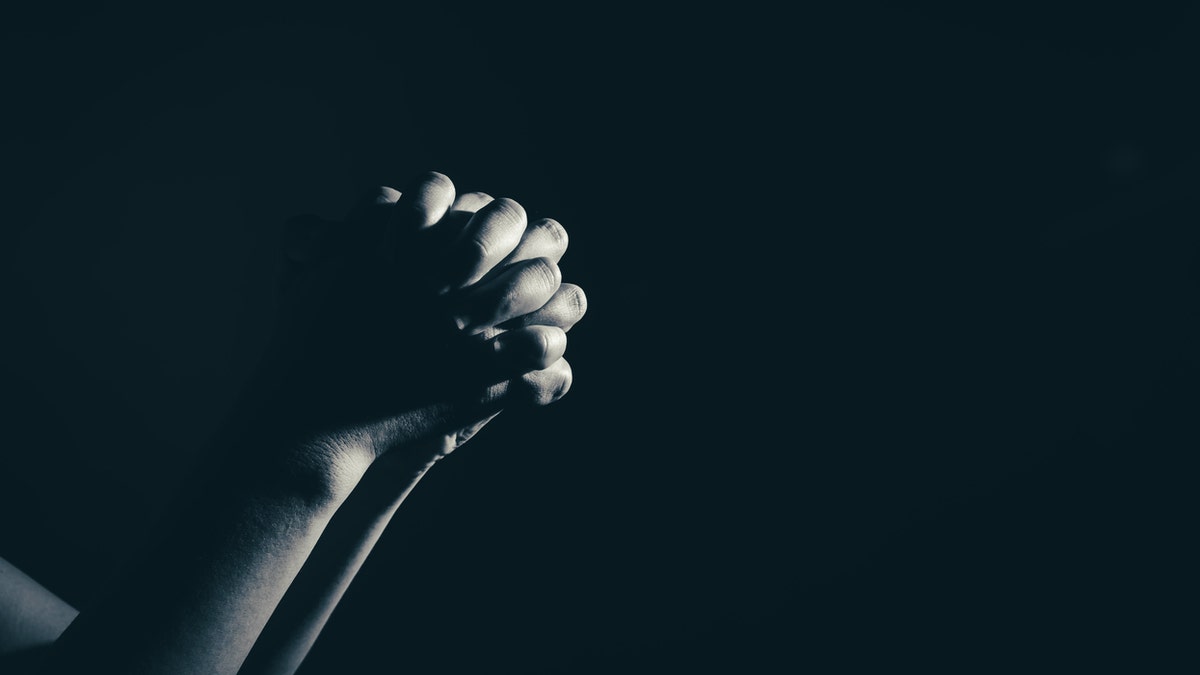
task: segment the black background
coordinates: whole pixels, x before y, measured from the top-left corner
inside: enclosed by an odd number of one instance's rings
[[[550,409],[505,415],[428,477],[401,510],[304,666],[303,673],[875,672],[907,667],[927,672],[1163,672],[1195,664],[1194,498],[1197,386],[1197,13],[1188,3],[952,2],[846,2],[824,9],[732,5],[390,3],[179,8],[45,5],[4,15],[3,429],[0,553],[79,608],[150,531],[253,368],[272,320],[276,246],[283,219],[299,212],[338,218],[365,188],[436,168],[465,189],[510,196],[565,223],[573,239],[563,276],[587,289],[590,314],[571,335],[572,393]]]

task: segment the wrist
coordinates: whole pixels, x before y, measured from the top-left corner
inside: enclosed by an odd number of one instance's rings
[[[257,492],[300,498],[307,501],[340,503],[362,480],[368,469],[375,467],[373,473],[391,475],[389,490],[403,492],[416,483],[426,470],[458,444],[455,434],[422,432],[446,412],[430,409],[344,427],[325,421],[339,416],[315,412],[305,402],[280,394],[289,387],[280,386],[275,378],[259,378],[226,426],[222,445],[232,450],[227,465],[248,478],[247,486]]]
[[[260,475],[263,486],[309,502],[337,504],[344,500],[359,483],[370,467],[374,458],[370,453],[359,447],[338,439],[319,438],[285,445],[269,468]]]
[[[337,508],[352,494],[362,494],[367,503],[376,503],[379,508],[392,508],[407,496],[425,474],[444,454],[436,451],[445,444],[431,441],[378,454],[370,446],[345,438],[320,438],[290,446],[278,455],[276,460],[256,472],[249,487],[254,494],[300,503],[314,509]]]
[[[370,467],[373,457],[366,449],[347,438],[324,434],[300,435],[291,430],[290,426],[264,415],[248,423],[230,425],[217,443],[223,450],[216,465],[218,473],[244,494],[306,503],[311,506],[336,506],[347,497]]]

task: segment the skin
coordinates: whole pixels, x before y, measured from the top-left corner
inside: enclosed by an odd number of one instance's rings
[[[0,654],[10,654],[39,649],[53,643],[79,612],[5,560],[0,559],[0,596],[5,600],[0,605]]]
[[[554,221],[529,222],[523,208],[514,201],[474,193],[457,198],[449,178],[431,172],[400,192],[385,187],[363,200],[341,224],[297,221],[284,245],[290,264],[282,289],[283,320],[269,358],[211,455],[211,462],[153,543],[99,603],[78,616],[55,643],[46,672],[236,673],[262,632],[263,640],[246,672],[293,672],[395,509],[434,463],[473,436],[506,406],[551,404],[571,387],[571,369],[563,357],[567,331],[584,313],[582,291],[562,283],[557,261],[565,250],[565,235]],[[281,599],[286,608],[263,633]]]
[[[389,454],[377,460],[339,510],[258,640],[241,671],[242,675],[289,675],[297,670],[316,640],[328,619],[392,517],[428,468],[415,468],[398,459],[399,455]],[[491,339],[507,330],[536,326],[556,327],[566,333],[586,313],[586,297],[578,286],[562,284],[547,303],[538,309],[482,331],[478,339]],[[557,221],[543,219],[529,224],[515,248],[486,276],[493,279],[508,265],[541,257],[557,263],[567,250],[566,232]],[[468,217],[493,200],[490,196],[480,193],[468,193],[457,198],[450,210],[452,219]],[[480,424],[460,432],[460,440],[476,432],[489,420],[483,420]]]

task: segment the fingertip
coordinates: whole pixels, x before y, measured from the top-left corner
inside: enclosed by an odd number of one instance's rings
[[[475,191],[458,195],[455,199],[451,207],[451,211],[470,213],[474,213],[494,200],[493,197],[483,192]]]
[[[435,171],[430,171],[422,174],[413,181],[410,188],[404,191],[404,198],[397,203],[406,207],[401,209],[399,216],[405,227],[418,230],[428,228],[441,219],[455,200],[455,189],[452,181],[445,175]]]
[[[560,288],[562,281],[562,274],[561,269],[555,260],[549,257],[541,256],[532,259],[526,264],[533,275],[540,277],[543,287],[549,290],[551,295],[546,298],[548,300],[557,289]]]
[[[582,319],[586,313],[588,308],[588,300],[586,295],[582,288],[576,284],[566,283],[560,284],[560,292],[563,293],[565,301],[576,322]]]
[[[450,289],[462,289],[477,283],[517,247],[526,228],[527,220],[524,208],[511,198],[499,198],[491,201],[474,213],[450,248],[447,277]]]
[[[519,270],[531,280],[536,280],[542,288],[552,293],[557,291],[562,282],[562,276],[561,269],[553,258],[543,256],[539,256],[513,264],[507,269]]]
[[[540,405],[547,405],[562,399],[567,394],[571,388],[573,383],[573,370],[566,359],[560,359],[555,365],[558,366],[553,380],[551,386],[547,387],[546,395],[543,401]]]
[[[488,208],[499,217],[503,217],[520,223],[523,227],[527,222],[527,215],[523,206],[518,202],[510,198],[502,197],[494,200],[488,204]]]
[[[401,192],[388,186],[376,185],[363,192],[355,201],[346,219],[350,221],[360,222],[376,218],[383,214],[389,214],[391,210],[378,208],[391,206],[397,203],[402,196]]]
[[[563,357],[567,347],[567,337],[565,331],[556,326],[528,326],[501,334],[492,339],[492,349],[509,368],[519,371],[545,369]]]
[[[569,362],[565,359],[559,359],[548,368],[523,375],[521,380],[532,404],[539,407],[551,404],[559,400],[569,392],[573,382],[573,373]]]
[[[372,196],[372,202],[377,205],[387,205],[396,203],[402,196],[401,192],[388,186],[378,186],[375,190]]]
[[[448,189],[453,191],[454,187],[453,183],[450,178],[441,172],[430,170],[418,176],[415,182],[417,184],[424,184],[432,186],[439,189]]]
[[[530,229],[537,229],[543,231],[546,235],[554,244],[564,252],[568,248],[569,238],[566,228],[558,221],[552,218],[541,218],[530,225]]]
[[[567,336],[565,330],[557,326],[530,326],[537,332],[540,342],[546,354],[548,354],[547,365],[561,358],[565,353],[567,345]]]

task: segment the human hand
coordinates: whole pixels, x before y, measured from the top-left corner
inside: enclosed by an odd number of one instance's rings
[[[562,283],[557,263],[567,248],[565,229],[548,218],[530,222],[519,203],[472,192],[456,197],[450,179],[431,172],[402,193],[383,187],[359,204],[341,224],[298,218],[289,228],[277,392],[270,423],[311,458],[369,462],[382,455],[403,453],[424,466],[463,443],[504,406],[553,403],[571,386],[571,368],[564,358],[567,331],[585,313],[586,299],[580,287]]]

